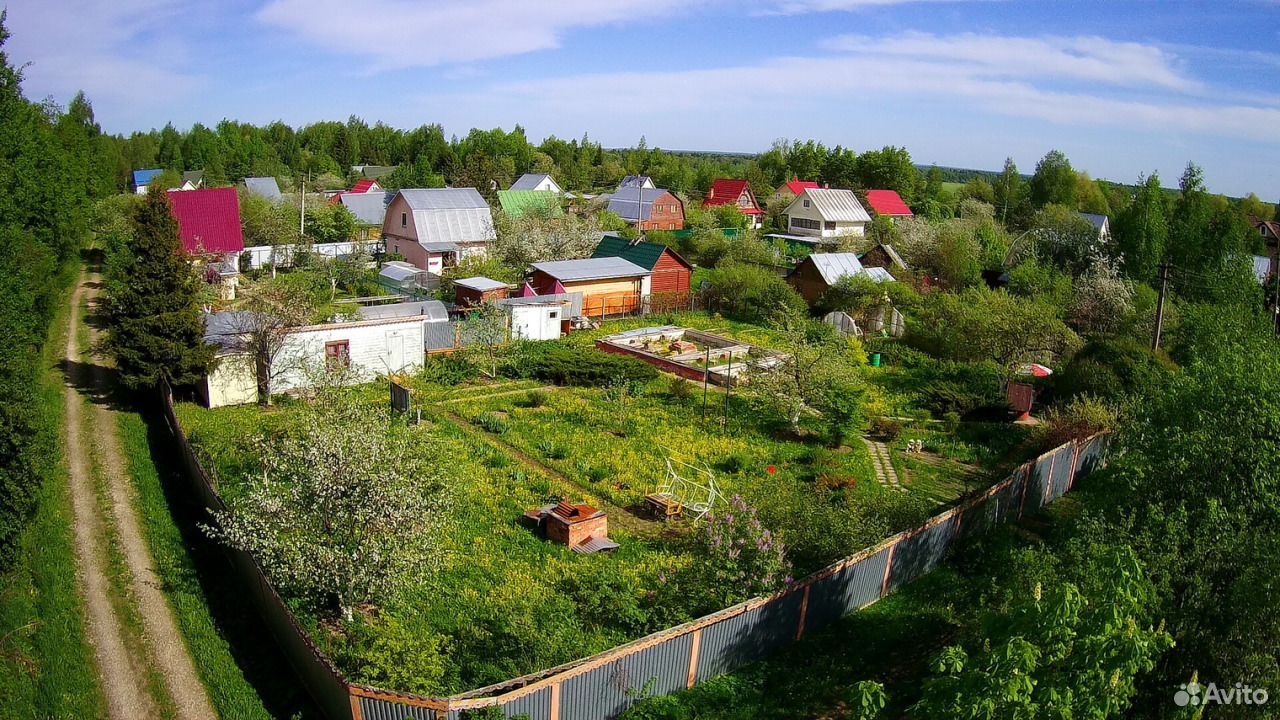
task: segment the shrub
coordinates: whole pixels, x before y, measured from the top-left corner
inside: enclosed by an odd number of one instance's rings
[[[1107,400],[1114,400],[1126,394],[1139,392],[1145,388],[1165,382],[1174,370],[1174,365],[1165,357],[1152,352],[1145,343],[1125,338],[1091,341],[1052,379],[1051,390],[1056,397],[1064,400],[1081,395],[1091,395]]]
[[[727,317],[755,323],[766,323],[781,309],[791,309],[802,313],[807,311],[804,300],[792,289],[788,283],[771,270],[757,266],[737,263],[728,263],[712,271],[708,277],[709,287],[705,292],[708,304]]]
[[[491,433],[499,435],[505,433],[508,429],[508,422],[503,418],[493,413],[485,413],[476,418],[475,424],[487,431]]]
[[[537,450],[544,456],[550,459],[558,460],[567,457],[567,450],[549,438],[544,438],[537,443]]]
[[[344,665],[353,668],[353,680],[369,685],[428,695],[446,691],[451,645],[450,639],[421,628],[407,628],[393,616],[384,616],[375,620],[360,619],[352,623],[348,655],[340,659]]]
[[[1115,427],[1117,420],[1116,412],[1100,399],[1085,394],[1074,398],[1066,404],[1050,408],[1042,417],[1042,422],[1037,431],[1037,441],[1046,449],[1058,446],[1071,440],[1083,438]]]
[[[898,421],[884,416],[875,418],[871,421],[870,428],[872,434],[888,442],[892,442],[900,436],[903,429],[902,424]]]
[[[425,382],[443,385],[459,385],[474,379],[478,376],[478,368],[460,355],[448,355],[437,357],[431,357],[426,360],[418,374],[419,379]]]
[[[955,435],[960,426],[961,418],[959,414],[955,412],[945,412],[942,418],[944,431],[950,435]]]
[[[687,379],[682,377],[674,377],[669,382],[667,388],[668,395],[674,400],[683,402],[693,397],[694,389],[693,383]]]
[[[545,343],[529,349],[515,370],[523,377],[534,378],[563,385],[598,387],[616,383],[645,383],[657,377],[659,373],[655,368],[635,358],[604,353],[594,349],[553,343]]]
[[[548,402],[549,396],[546,390],[530,390],[525,396],[524,401],[524,407],[531,408],[536,408],[543,407]]]
[[[694,571],[700,575],[697,592],[703,595],[710,608],[721,608],[743,599],[773,592],[790,580],[791,567],[781,541],[759,521],[757,510],[735,495],[727,508],[709,516],[696,541],[696,551],[702,559],[694,565]]]

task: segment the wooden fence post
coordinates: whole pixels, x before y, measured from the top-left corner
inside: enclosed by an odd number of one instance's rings
[[[696,684],[702,629],[698,628],[692,633],[691,654],[687,679],[687,688],[692,688]]]

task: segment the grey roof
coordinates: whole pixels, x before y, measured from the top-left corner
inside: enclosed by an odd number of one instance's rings
[[[895,279],[886,268],[872,267],[874,268],[865,268],[863,272],[865,276],[877,282],[893,282]]]
[[[391,197],[390,193],[382,192],[358,193],[344,193],[339,196],[341,204],[352,213],[360,224],[371,225],[382,225],[385,218],[386,206]]]
[[[447,188],[443,189],[409,189],[398,192],[413,211],[418,234],[418,240],[425,248],[428,244],[491,241],[497,238],[489,206],[475,188]],[[439,248],[435,251],[456,250],[456,248]]]
[[[240,335],[244,332],[244,328],[248,327],[253,314],[249,311],[226,311],[228,312],[208,313],[204,315],[205,325],[205,331],[204,338],[209,341],[215,338]]]
[[[861,275],[866,272],[855,253],[819,253],[810,255],[808,259],[812,262],[825,282],[829,285],[833,285],[844,277]]]
[[[459,252],[460,249],[456,242],[422,242],[418,244],[425,250],[429,252],[438,252],[442,253],[449,252]]]
[[[870,222],[871,218],[852,191],[843,189],[811,188],[793,201],[792,206],[802,202],[807,198],[825,221],[839,222]]]
[[[510,186],[509,190],[537,190],[539,185],[545,180],[550,180],[558,188],[559,186],[551,176],[547,174],[541,174],[525,173]]]
[[[414,211],[423,210],[489,209],[489,205],[475,188],[437,188],[435,189],[404,189],[399,192]]]
[[[194,170],[190,171],[184,171],[182,174],[182,183],[191,182],[194,184],[198,184],[202,182],[205,174],[203,170]]]
[[[1253,256],[1253,269],[1255,274],[1260,282],[1265,282],[1271,273],[1271,259],[1266,256]]]
[[[1108,217],[1106,215],[1091,213],[1086,213],[1082,212],[1078,214],[1084,219],[1092,224],[1096,229],[1101,230],[1108,221]]]
[[[641,187],[646,186],[652,189],[655,185],[649,176],[639,175],[631,175],[624,177],[617,189]]]
[[[447,307],[437,299],[417,302],[401,303],[386,305],[361,307],[358,311],[362,320],[379,320],[425,316],[428,323],[443,322],[448,321],[448,314]]]
[[[828,244],[831,245],[838,244],[840,238],[825,238],[814,236],[808,236],[777,233],[770,233],[763,236],[766,239],[780,239],[812,245]]]
[[[396,282],[402,282],[412,278],[426,271],[406,263],[397,261],[393,261],[385,264],[379,273],[380,276]]]
[[[248,177],[244,179],[245,187],[249,193],[265,198],[273,202],[278,202],[283,198],[277,181],[275,177]]]
[[[667,190],[660,188],[625,187],[620,189],[609,198],[608,210],[624,219],[632,222],[649,220],[652,214],[654,201],[666,194]],[[641,212],[637,216],[637,208]]]
[[[605,257],[536,263],[531,266],[562,282],[571,281],[582,281],[626,277],[638,277],[651,275],[652,273],[624,259],[615,257]]]
[[[507,284],[482,276],[477,276],[455,280],[454,285],[482,292],[508,287]]]

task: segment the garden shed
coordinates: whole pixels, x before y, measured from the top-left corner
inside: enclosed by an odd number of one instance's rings
[[[612,233],[605,233],[593,254],[593,258],[614,257],[621,258],[651,272],[651,276],[643,283],[642,295],[661,293],[688,293],[691,287],[692,265],[669,247],[640,240],[630,240]]]
[[[883,268],[864,268],[855,253],[817,253],[805,257],[788,276],[787,280],[810,305],[815,304],[828,289],[846,277],[867,277],[878,282],[894,281],[893,277]]]
[[[424,296],[432,292],[439,287],[440,277],[403,261],[388,261],[379,272],[376,281],[378,285],[393,293],[403,295],[410,298],[416,298]]]
[[[485,302],[501,299],[508,297],[510,289],[507,284],[482,276],[476,276],[455,280],[454,283],[456,304],[462,306],[479,305]]]
[[[528,283],[538,295],[581,292],[583,296],[582,315],[590,317],[633,313],[639,310],[645,282],[652,275],[650,271],[617,256],[588,259],[534,263]]]

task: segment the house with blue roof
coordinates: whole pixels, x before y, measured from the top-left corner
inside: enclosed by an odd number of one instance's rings
[[[154,178],[162,173],[163,169],[145,169],[141,170],[134,170],[132,174],[135,193],[140,195],[146,193],[149,185]]]

